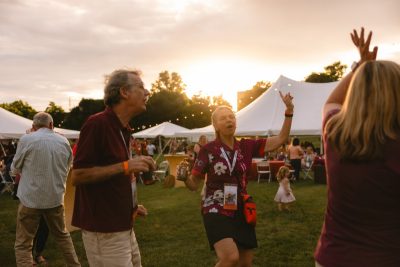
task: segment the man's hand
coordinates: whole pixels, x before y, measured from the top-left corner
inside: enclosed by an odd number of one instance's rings
[[[157,169],[156,168],[155,163],[152,157],[148,156],[138,156],[134,157],[128,161],[128,169],[130,173],[135,172],[146,172]]]
[[[137,216],[147,216],[148,214],[148,212],[146,208],[142,205],[138,205],[137,212],[136,210]]]
[[[364,29],[362,26],[361,30],[360,35],[359,37],[358,34],[356,30],[354,28],[353,33],[350,33],[352,41],[353,41],[354,45],[358,48],[360,55],[360,64],[363,62],[370,60],[376,60],[377,55],[378,47],[374,47],[373,51],[369,51],[369,48],[372,36],[372,31],[369,32],[366,42],[364,39]]]

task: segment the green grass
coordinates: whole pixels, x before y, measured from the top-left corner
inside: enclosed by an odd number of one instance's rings
[[[150,186],[139,185],[139,199],[147,208],[150,214],[145,218],[138,218],[135,229],[142,256],[142,263],[144,267],[159,266],[213,266],[216,261],[215,253],[210,251],[203,226],[200,211],[200,197],[198,192],[191,192],[184,188],[165,189],[158,183]],[[326,201],[326,185],[316,185],[311,181],[302,181],[291,186],[297,199],[290,212],[279,212],[273,200],[278,187],[277,183],[262,183],[250,182],[248,191],[254,198],[257,204],[258,220],[256,229],[259,246],[255,251],[254,266],[280,266],[284,267],[297,266],[301,267],[314,266],[313,253],[321,229]],[[0,195],[0,266],[15,266],[15,259],[13,246],[15,238],[15,224],[17,201],[11,199],[10,194]],[[51,266],[65,266],[61,253],[50,235],[44,254],[48,259]],[[77,254],[83,266],[88,266],[82,241],[80,231],[74,231],[72,236]]]

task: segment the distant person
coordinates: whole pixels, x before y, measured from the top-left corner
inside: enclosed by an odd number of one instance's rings
[[[39,112],[33,118],[33,126],[34,132],[21,137],[11,168],[14,173],[21,173],[21,178],[19,183],[17,195],[20,201],[17,216],[17,220],[15,250],[17,266],[32,266],[33,262],[32,253],[32,243],[42,215],[43,216],[61,251],[68,266],[80,266],[70,235],[65,225],[64,206],[64,197],[66,186],[66,180],[72,158],[72,152],[68,140],[64,137],[58,134],[53,131],[53,120],[50,114],[43,112]]]
[[[288,153],[289,155],[290,163],[294,170],[294,172],[295,180],[299,181],[300,180],[301,162],[302,157],[304,153],[303,150],[300,145],[300,141],[299,138],[293,138],[291,146],[290,145]]]
[[[104,93],[105,110],[89,117],[82,127],[72,171],[72,181],[76,188],[72,225],[82,229],[82,237],[89,265],[94,267],[109,266],[141,266],[141,257],[133,228],[134,216],[139,215],[146,215],[147,211],[142,205],[138,205],[136,189],[136,179],[132,173],[137,172],[147,172],[155,167],[153,159],[148,156],[138,156],[132,157],[131,132],[129,121],[136,116],[145,111],[149,93],[144,87],[139,71],[117,70],[110,75],[106,81]]]
[[[290,177],[291,175],[290,170],[287,166],[282,166],[278,171],[277,176],[277,180],[279,183],[279,187],[274,199],[274,201],[278,203],[278,207],[279,211],[285,210],[288,211],[290,210],[290,204],[294,202],[296,200],[293,194],[292,190],[290,186]]]
[[[208,142],[207,137],[205,135],[201,135],[199,138],[198,142],[194,145],[194,149],[193,150],[195,154],[194,155],[196,159],[199,153],[201,148],[207,144]]]
[[[149,142],[147,145],[146,150],[147,150],[147,154],[152,157],[154,157],[156,151],[156,147],[153,142]]]
[[[259,140],[242,138],[239,142],[234,136],[236,129],[236,118],[234,113],[229,107],[223,106],[218,107],[212,114],[212,121],[216,134],[216,139],[201,148],[189,178],[185,182],[187,187],[191,190],[196,190],[199,186],[201,180],[207,175],[205,195],[202,202],[202,210],[203,220],[210,248],[215,251],[218,258],[217,266],[251,266],[253,259],[253,249],[257,247],[255,228],[254,204],[247,193],[247,176],[251,169],[252,158],[263,156],[265,152],[275,150],[285,142],[289,135],[292,121],[293,111],[292,97],[289,93],[284,96],[280,93],[283,102],[286,106],[283,125],[279,135]],[[244,209],[245,204],[250,206]]]
[[[173,138],[172,140],[171,138],[169,149],[169,154],[176,154],[178,151],[178,143],[176,139],[177,138]]]
[[[316,156],[316,152],[315,154],[313,147],[311,145],[307,145],[306,148],[305,152],[302,159],[302,166],[304,166],[306,168],[311,168],[311,167],[313,164],[314,160]]]
[[[361,266],[366,267],[375,266],[396,267],[400,266],[400,159],[399,155],[400,147],[400,65],[391,61],[376,61],[377,49],[369,50],[372,32],[365,39],[363,27],[359,35],[355,29],[350,36],[360,55],[360,59],[351,72],[343,78],[329,96],[323,108],[323,122],[327,176],[328,198],[324,223],[315,253],[316,266],[334,267]]]

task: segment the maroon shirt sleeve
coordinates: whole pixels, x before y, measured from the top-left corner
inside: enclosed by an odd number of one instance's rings
[[[191,173],[192,173],[192,175],[198,176],[206,173],[208,168],[209,162],[208,154],[207,150],[205,146],[203,146],[200,150],[198,155]]]
[[[253,154],[253,157],[264,157],[265,153],[265,147],[267,138],[262,138],[264,139],[260,139],[256,140],[255,145],[255,150]]]
[[[98,166],[100,153],[99,148],[101,145],[101,139],[99,135],[104,132],[101,130],[101,125],[98,120],[94,120],[89,118],[83,126],[80,132],[80,137],[78,141],[76,153],[73,164],[74,169],[86,168],[90,168],[96,166]]]

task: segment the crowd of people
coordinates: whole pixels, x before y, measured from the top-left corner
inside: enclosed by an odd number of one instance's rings
[[[145,173],[156,169],[154,157],[164,145],[132,138],[129,121],[146,110],[149,93],[145,88],[138,71],[116,70],[107,78],[104,90],[105,110],[89,117],[82,127],[79,140],[74,148],[74,157],[68,139],[53,131],[53,119],[48,113],[40,112],[34,116],[32,129],[20,139],[16,151],[14,146],[6,146],[5,155],[14,157],[2,159],[2,170],[20,176],[18,189],[16,195],[19,200],[16,222],[15,254],[17,266],[30,266],[46,261],[41,254],[48,232],[54,236],[68,266],[81,266],[70,236],[65,226],[64,197],[68,175],[76,189],[72,221],[72,225],[81,229],[87,259],[90,266],[142,266],[139,246],[135,236],[134,223],[137,216],[147,216],[147,210],[138,200],[136,184],[138,173]],[[397,154],[400,148],[400,66],[394,62],[376,60],[378,48],[370,49],[372,32],[365,36],[363,27],[360,32],[354,31],[350,36],[360,55],[360,59],[349,74],[343,78],[327,99],[323,109],[323,130],[328,197],[323,226],[315,251],[315,266],[400,266],[400,195],[397,191],[400,186],[400,161]],[[235,113],[227,106],[217,107],[211,118],[216,138],[211,142],[203,135],[195,145],[173,140],[169,143],[168,154],[183,151],[189,154],[189,169],[184,180],[189,190],[197,190],[203,182],[201,213],[210,249],[215,251],[218,261],[216,266],[252,266],[254,250],[258,245],[255,228],[257,217],[256,205],[247,190],[248,176],[253,158],[266,156],[289,162],[294,171],[294,177],[299,180],[301,166],[310,167],[317,157],[316,151],[311,143],[302,143],[295,137],[287,147],[295,106],[295,99],[289,94],[279,93],[286,109],[282,117],[282,127],[279,135],[266,138],[235,138],[236,120]],[[287,210],[296,199],[290,185],[290,169],[283,165],[276,176],[280,186],[274,198],[280,210]]]

